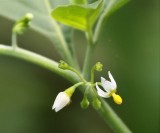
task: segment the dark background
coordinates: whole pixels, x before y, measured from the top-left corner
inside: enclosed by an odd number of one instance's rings
[[[95,52],[94,62],[101,61],[104,65],[104,71],[97,75],[97,79],[98,81],[100,76],[107,77],[107,71],[110,70],[118,84],[118,92],[123,97],[124,103],[120,106],[115,105],[111,99],[106,99],[109,103],[122,119],[134,133],[158,133],[159,127],[159,44],[159,13],[158,0],[133,0],[113,15],[110,18],[103,29],[97,48]],[[57,75],[43,68],[21,60],[10,57],[0,55],[0,133],[65,133],[112,133],[112,130],[106,126],[104,122],[96,112],[91,107],[86,110],[82,110],[79,105],[83,95],[77,90],[73,97],[71,105],[57,113],[51,110],[52,105],[58,92],[62,91],[71,85],[69,82]],[[29,29],[23,36],[19,37],[19,46],[35,52],[58,61],[60,58],[51,43],[41,35]],[[3,44],[10,45],[11,39],[11,29],[14,23],[0,16],[0,43]],[[85,48],[85,41],[83,33],[76,31],[75,34],[75,41],[79,60],[82,64]]]

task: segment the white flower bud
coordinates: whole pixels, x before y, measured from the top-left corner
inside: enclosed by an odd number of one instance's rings
[[[52,110],[56,110],[54,111],[57,112],[63,108],[70,103],[71,99],[70,101],[70,97],[66,94],[68,93],[63,92],[60,92],[57,96],[52,107]]]

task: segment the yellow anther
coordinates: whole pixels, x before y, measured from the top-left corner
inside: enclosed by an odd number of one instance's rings
[[[118,95],[114,93],[112,93],[112,96],[115,103],[120,105],[121,103],[122,105],[122,98]]]

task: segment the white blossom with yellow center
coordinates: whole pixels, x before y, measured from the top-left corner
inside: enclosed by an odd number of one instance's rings
[[[98,83],[96,83],[97,92],[99,96],[106,98],[108,98],[112,96],[115,103],[117,104],[121,104],[122,102],[122,98],[118,95],[116,93],[117,89],[117,85],[111,73],[110,74],[110,70],[108,73],[110,80],[111,81],[106,80],[105,78],[101,77],[101,81],[102,87],[103,87],[105,91],[104,91],[101,89],[100,88],[98,85]]]

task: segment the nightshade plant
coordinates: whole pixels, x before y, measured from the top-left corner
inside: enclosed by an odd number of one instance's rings
[[[62,76],[73,83],[73,86],[70,87],[62,92],[59,93],[56,98],[52,108],[57,112],[63,108],[70,103],[71,97],[78,87],[83,94],[83,98],[80,104],[82,108],[86,109],[91,104],[113,130],[118,133],[129,133],[131,132],[128,128],[105,101],[101,97],[107,98],[112,96],[115,103],[120,105],[122,102],[122,98],[116,93],[117,89],[117,85],[111,73],[109,71],[108,73],[110,81],[106,80],[105,78],[101,77],[101,82],[94,81],[94,71],[102,71],[103,66],[102,63],[98,62],[93,66],[91,66],[92,62],[91,62],[93,55],[93,50],[97,44],[98,38],[103,25],[111,14],[128,2],[128,0],[75,0],[65,1],[66,4],[60,5],[53,7],[54,3],[52,0],[42,0],[39,3],[35,1],[27,0],[20,0],[22,1],[14,0],[13,4],[19,7],[19,10],[26,14],[19,19],[19,15],[14,18],[12,14],[12,9],[6,9],[4,8],[13,2],[8,0],[8,2],[1,3],[0,10],[0,14],[9,18],[16,19],[16,22],[12,30],[12,46],[6,46],[0,43],[0,54],[7,55],[22,59],[41,66],[46,68],[49,70]],[[45,36],[52,41],[56,49],[59,53],[62,59],[59,63],[46,57],[40,55],[21,48],[17,45],[17,35],[22,35],[26,30],[29,26],[40,33]],[[74,29],[78,29],[85,33],[88,44],[86,44],[86,52],[83,66],[82,70],[79,66],[73,42],[73,38],[72,33]],[[29,13],[26,5],[30,8]],[[100,87],[101,86],[106,91],[103,91]],[[41,13],[36,13],[40,10],[41,8]]]

